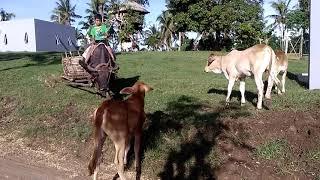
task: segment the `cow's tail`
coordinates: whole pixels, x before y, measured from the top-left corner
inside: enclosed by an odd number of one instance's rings
[[[269,75],[273,81],[274,81],[277,86],[280,84],[280,80],[277,77],[277,73],[276,64],[277,58],[275,52],[271,49],[273,48],[269,47],[271,52],[269,67],[268,72],[269,70]]]
[[[94,112],[92,121],[94,126],[94,149],[93,154],[88,166],[89,174],[91,176],[99,165],[99,160],[101,156],[102,151],[102,147],[106,136],[101,127],[103,119],[103,113],[101,113],[101,109],[99,108]]]

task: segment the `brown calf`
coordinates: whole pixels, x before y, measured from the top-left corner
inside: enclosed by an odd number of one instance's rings
[[[131,87],[126,87],[119,92],[122,94],[130,94],[131,96],[127,99],[123,101],[113,99],[104,101],[95,111],[93,116],[94,132],[94,150],[93,155],[88,167],[90,175],[94,174],[94,180],[96,180],[100,162],[102,147],[107,134],[113,142],[116,150],[114,162],[117,166],[119,176],[121,180],[126,179],[124,172],[124,166],[127,162],[127,154],[130,148],[130,140],[133,135],[135,138],[134,150],[135,154],[135,164],[137,172],[137,176],[140,176],[140,159],[139,155],[140,151],[142,134],[142,127],[146,117],[144,110],[144,101],[145,93],[150,91],[153,89],[142,82],[137,82]]]
[[[278,94],[286,93],[285,92],[285,83],[287,71],[288,65],[288,58],[286,54],[281,50],[280,50],[275,51],[275,52],[277,59],[275,65],[275,70],[277,75],[281,73],[282,73],[282,77],[280,82],[281,90],[279,86],[275,86],[275,90],[276,89]],[[268,86],[267,93],[266,91],[266,98],[270,98],[267,95],[269,95],[271,94],[272,86],[273,88],[273,83],[272,83]]]

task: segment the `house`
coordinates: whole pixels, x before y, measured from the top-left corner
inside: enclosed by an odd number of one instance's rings
[[[128,13],[129,10],[131,10],[135,12],[137,12],[141,15],[145,15],[149,13],[146,8],[142,5],[137,3],[137,2],[132,1],[128,1],[123,4],[123,6],[116,12],[110,12],[110,14],[115,15],[115,18],[120,21],[122,22],[126,13]]]
[[[77,48],[76,31],[74,27],[64,25],[45,21],[37,19],[25,19],[21,20],[4,21],[0,22],[0,52],[51,52],[58,52],[75,51]]]
[[[144,16],[150,12],[142,5],[134,1],[126,0],[117,11],[113,11],[109,12],[109,13],[111,17],[110,19],[117,36],[116,40],[111,40],[114,42],[110,44],[114,50],[118,52],[121,51],[134,51],[134,45],[142,46],[141,41],[144,41],[140,31],[139,30],[143,30],[143,23],[144,18],[142,18],[136,22],[134,23],[134,27],[138,32],[134,34],[128,35],[128,39],[123,42],[120,44],[119,36],[119,32],[121,31],[122,26],[126,23],[124,18],[126,14],[130,11],[136,12],[140,15]]]

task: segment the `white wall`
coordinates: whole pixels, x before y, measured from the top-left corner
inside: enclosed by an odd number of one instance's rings
[[[53,51],[60,52],[71,51],[75,51],[77,43],[76,38],[76,33],[75,28],[72,27],[50,22],[35,19],[35,23],[36,43],[36,48],[37,52],[46,51]],[[56,36],[58,37],[61,44],[57,45],[56,42]],[[69,44],[68,39],[70,39],[72,43],[71,45]]]
[[[0,52],[13,51],[24,51],[35,52],[36,50],[35,32],[34,27],[34,19],[29,19],[25,20],[18,20],[6,21],[0,22]],[[28,39],[28,43],[25,43],[25,33],[27,33]],[[6,35],[7,37],[7,45],[5,45],[4,40],[4,36]]]
[[[319,49],[320,45],[320,24],[318,21],[320,14],[319,8],[320,6],[320,1],[318,0],[311,0],[311,7],[310,28],[310,51],[309,72],[309,89],[320,89],[320,70],[319,72],[320,64],[320,53]]]

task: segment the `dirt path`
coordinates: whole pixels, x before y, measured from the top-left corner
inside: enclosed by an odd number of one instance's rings
[[[34,166],[27,164],[20,159],[8,159],[0,158],[0,179],[5,179],[12,180],[10,179],[41,180],[56,180],[75,179],[84,180],[90,178],[81,177],[73,178],[69,178],[66,174],[66,173],[53,168],[49,168],[37,166]]]
[[[82,173],[81,175],[80,163],[72,160],[65,160],[68,158],[44,151],[40,149],[33,149],[26,146],[24,139],[17,139],[14,141],[12,141],[12,137],[8,136],[0,136],[0,180],[5,179],[12,180],[16,179],[31,180],[66,180],[71,179],[88,180],[91,178]]]
[[[92,180],[87,174],[87,162],[76,158],[71,155],[73,153],[67,153],[66,149],[59,147],[53,147],[51,152],[40,148],[30,147],[28,145],[28,140],[22,138],[18,138],[14,135],[5,135],[0,133],[0,180],[4,179],[13,180],[17,179],[28,180]],[[112,179],[116,173],[116,168],[114,164],[107,163],[103,163],[100,168],[99,179]],[[126,171],[126,173],[128,178],[133,179],[135,173]],[[142,180],[146,178],[142,178]]]

